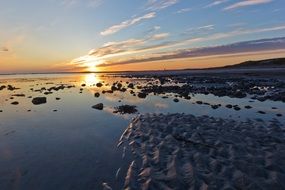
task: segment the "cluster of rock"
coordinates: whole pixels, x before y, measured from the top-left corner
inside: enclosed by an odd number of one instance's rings
[[[181,76],[174,75],[172,76],[143,76],[143,78],[147,78],[150,82],[143,86],[140,92],[146,94],[152,93],[157,94],[174,93],[186,99],[190,99],[189,93],[196,94],[198,93],[207,95],[208,94],[212,94],[220,97],[224,96],[228,96],[234,98],[243,98],[249,95],[252,99],[256,99],[260,101],[270,100],[277,101],[281,101],[285,102],[285,82],[273,79],[260,79],[244,78],[224,77],[226,78],[218,77],[206,77],[208,76],[199,77],[187,76],[189,75]],[[161,83],[157,83],[158,80]]]

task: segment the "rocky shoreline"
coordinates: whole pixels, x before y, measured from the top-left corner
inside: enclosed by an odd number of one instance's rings
[[[130,147],[134,160],[130,164],[125,183],[125,189],[233,189],[285,189],[285,131],[282,125],[275,120],[269,123],[253,120],[243,121],[239,121],[215,118],[207,116],[196,117],[192,115],[176,114],[162,115],[164,114],[148,114],[135,117],[121,137],[118,146],[123,146]]]

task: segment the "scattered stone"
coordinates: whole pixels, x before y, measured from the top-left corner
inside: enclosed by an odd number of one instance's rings
[[[99,82],[99,83],[96,84],[97,87],[102,87],[103,85],[103,84]]]
[[[6,88],[6,87],[7,86],[4,85],[0,86],[0,91]]]
[[[241,108],[237,106],[234,106],[234,110],[238,111],[242,109]]]
[[[94,109],[101,110],[103,110],[104,106],[103,103],[98,103],[100,104],[97,104],[91,107]]]
[[[140,98],[146,98],[147,94],[142,92],[140,92],[140,94],[139,92],[137,96]]]
[[[45,97],[36,97],[32,99],[32,103],[35,105],[45,104],[47,102],[47,98]]]
[[[83,87],[84,87],[87,85],[85,84],[80,85]]]
[[[10,103],[13,105],[18,105],[20,103],[17,101],[15,101]]]
[[[262,114],[266,114],[266,112],[262,111],[258,111],[258,113]]]
[[[11,96],[20,97],[25,97],[25,94],[14,94]]]
[[[59,100],[62,98],[57,97],[54,99]]]
[[[196,103],[201,105],[202,104],[204,103],[201,101],[196,101]]]
[[[175,98],[172,100],[175,102],[179,102],[179,99]]]
[[[227,104],[226,107],[230,109],[233,107],[231,104]]]
[[[99,97],[100,95],[99,91],[98,93],[97,91],[94,95],[95,97]]]
[[[282,115],[283,114],[279,113],[275,115],[278,117],[281,117]]]
[[[48,95],[54,93],[49,91],[48,92],[44,92],[45,95]]]
[[[137,112],[136,106],[132,105],[120,105],[122,106],[115,107],[115,109],[114,113],[127,114],[132,114]]]
[[[253,106],[247,105],[245,106],[244,107],[244,108],[249,109],[253,108],[251,107]]]
[[[13,87],[12,85],[8,85],[7,88],[10,92],[11,91],[19,89],[20,88]]]
[[[214,109],[218,109],[219,107],[219,105],[211,105],[211,108]]]
[[[134,88],[134,84],[133,83],[129,83],[128,85],[128,89],[129,88],[133,89]]]

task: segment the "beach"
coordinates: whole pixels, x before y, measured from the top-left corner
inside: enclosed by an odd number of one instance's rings
[[[220,70],[203,72],[193,71],[130,72],[116,73],[92,73],[1,75],[0,80],[0,169],[0,189],[173,189],[284,189],[284,143],[285,107],[284,100],[285,84],[281,69],[272,70],[262,77],[262,72],[244,73],[235,70],[232,74]]]

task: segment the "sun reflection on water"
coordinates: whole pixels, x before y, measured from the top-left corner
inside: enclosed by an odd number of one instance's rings
[[[86,84],[86,86],[92,86],[99,82],[100,82],[100,80],[99,76],[93,73],[88,74],[84,75],[81,81],[81,82]]]

